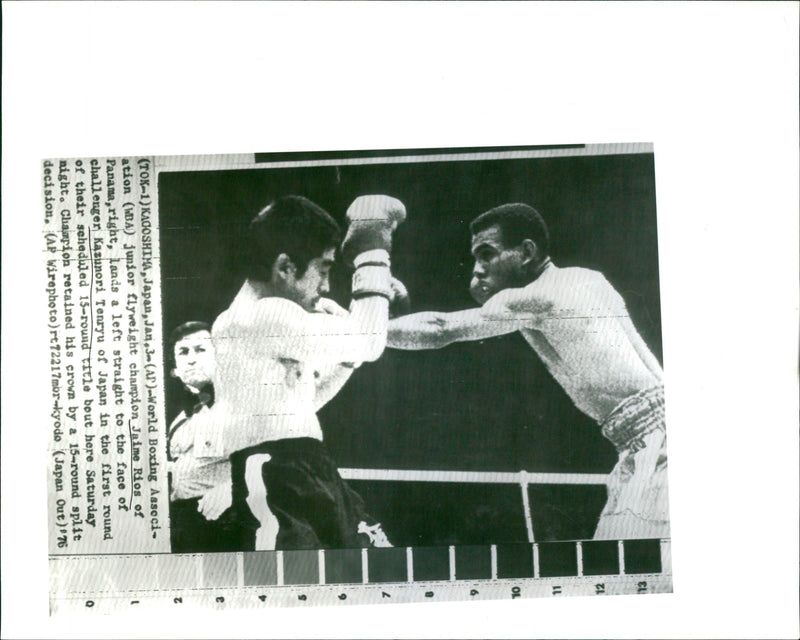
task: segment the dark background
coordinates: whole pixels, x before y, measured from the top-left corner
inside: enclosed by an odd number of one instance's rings
[[[525,202],[539,209],[551,229],[551,253],[557,266],[580,266],[600,270],[625,298],[633,321],[658,358],[662,360],[653,154],[510,160],[402,163],[394,164],[160,173],[159,200],[164,336],[185,320],[211,321],[228,306],[243,281],[237,267],[237,247],[250,219],[274,198],[288,194],[305,195],[343,222],[346,208],[358,194],[383,193],[399,198],[407,206],[408,220],[397,232],[392,258],[394,274],[406,283],[412,298],[412,310],[456,310],[474,305],[467,291],[471,267],[468,223],[478,214],[503,202]],[[578,412],[519,333],[479,342],[458,344],[436,351],[404,352],[387,349],[379,361],[362,365],[341,392],[319,413],[327,445],[340,467],[452,470],[607,473],[617,457],[592,420]],[[526,540],[519,486],[354,482],[395,544],[475,543]],[[536,539],[589,538],[606,495],[602,487],[538,487],[530,489]],[[350,274],[341,268],[332,276],[333,298],[347,304]],[[167,419],[178,413],[179,386],[170,381],[167,392]]]

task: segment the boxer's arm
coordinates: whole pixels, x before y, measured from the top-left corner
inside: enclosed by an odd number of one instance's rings
[[[335,388],[333,394],[341,388],[347,380],[352,375],[353,371],[361,365],[363,361],[349,361],[343,362],[330,363],[315,374],[318,378],[317,385],[319,393],[324,387],[326,390]],[[339,317],[349,317],[349,312],[332,300],[327,298],[322,298],[317,302],[316,313],[324,313]],[[329,400],[325,399],[320,406],[324,405]],[[390,311],[392,303],[390,300]]]
[[[316,412],[330,401],[339,391],[349,379],[355,369],[355,363],[340,363],[335,365],[327,371],[321,372],[316,388],[314,400],[314,406]]]
[[[174,461],[171,466],[172,478],[172,495],[174,499],[187,499],[195,497],[201,494],[205,489],[205,485],[202,481],[198,479],[198,472],[199,464],[196,458],[189,454],[181,456]]]
[[[349,362],[347,363],[338,363],[323,367],[315,371],[316,387],[314,402],[316,412],[331,400],[345,384],[359,364]],[[331,299],[321,298],[317,304],[317,312],[346,318],[348,312]]]
[[[479,308],[449,313],[431,312],[415,313],[390,320],[388,329],[387,344],[390,348],[410,350],[433,349],[440,348],[458,342],[479,340],[508,334],[523,328],[534,328],[547,317],[550,306],[542,301],[532,298],[528,288],[502,290]]]
[[[261,309],[266,310],[256,322],[252,334],[259,352],[272,357],[329,363],[374,361],[379,358],[386,346],[389,302],[393,295],[391,280],[389,255],[394,231],[406,218],[405,206],[399,200],[382,194],[357,197],[347,210],[348,228],[341,250],[347,261],[353,264],[352,292],[353,300],[348,314],[341,316],[327,313],[307,313],[300,306],[286,300],[277,304],[274,298],[262,302]]]
[[[449,313],[431,312],[421,312],[400,317],[389,321],[387,346],[391,348],[409,350],[438,349],[456,342],[479,340],[502,335],[518,330],[522,326],[514,322],[493,322],[486,319],[479,309]]]
[[[337,316],[326,313],[308,313],[291,301],[274,298],[264,300],[256,321],[249,328],[250,347],[254,352],[270,358],[283,358],[305,362],[312,361],[327,364],[370,361],[376,360],[385,348],[388,317],[388,300],[381,296],[369,296],[353,301],[350,311],[345,316]]]
[[[344,316],[331,316],[323,314],[312,314],[308,319],[306,327],[309,334],[314,336],[309,345],[310,352],[314,359],[329,363],[371,362],[378,359],[385,349],[389,314],[389,299],[382,295],[366,295],[352,301],[348,313]]]

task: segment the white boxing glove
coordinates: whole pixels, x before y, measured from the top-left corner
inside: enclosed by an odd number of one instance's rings
[[[392,242],[392,236],[398,225],[406,219],[406,209],[402,202],[395,198],[384,195],[368,195],[357,197],[347,210],[346,216],[349,224],[346,236],[342,244],[342,254],[348,264],[353,264],[357,256],[367,251],[380,250],[390,253]]]

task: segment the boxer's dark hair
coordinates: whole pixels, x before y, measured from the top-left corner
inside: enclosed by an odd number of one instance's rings
[[[331,216],[320,206],[301,196],[285,196],[277,199],[263,209],[250,223],[244,249],[243,262],[246,278],[267,283],[270,279],[272,268],[277,257],[283,253],[287,254],[297,269],[297,276],[302,277],[312,259],[318,257],[327,249],[338,246],[341,239],[341,231],[339,226]]]
[[[532,239],[545,257],[549,254],[549,234],[547,226],[542,217],[536,209],[524,203],[509,203],[490,209],[477,217],[470,223],[470,230],[473,235],[490,227],[496,225],[501,229],[504,245],[509,246],[516,246],[526,239]]]

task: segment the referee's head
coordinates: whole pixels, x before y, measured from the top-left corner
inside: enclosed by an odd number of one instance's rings
[[[190,388],[198,390],[214,381],[215,357],[210,331],[210,327],[206,322],[190,321],[180,325],[173,330],[170,336],[170,343],[174,361],[174,367],[171,372],[174,377],[180,379],[183,384]]]

